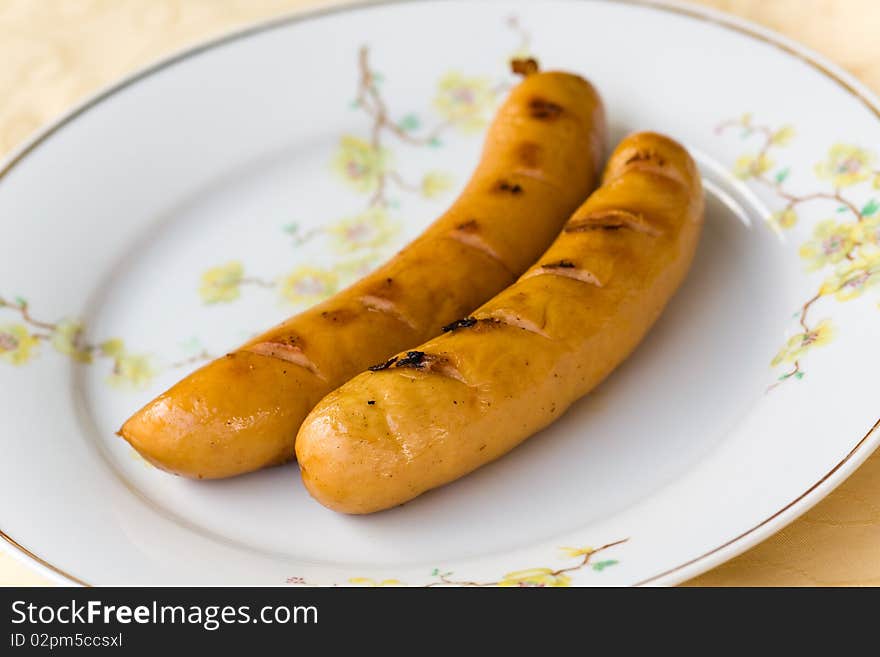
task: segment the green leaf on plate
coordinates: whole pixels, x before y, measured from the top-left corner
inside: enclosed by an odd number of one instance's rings
[[[804,376],[804,372],[799,371],[795,373],[795,377],[798,379],[802,379]]]
[[[604,560],[592,564],[592,569],[597,572],[600,572],[607,568],[615,565],[619,563],[617,560]]]
[[[15,296],[14,299],[16,303],[19,307],[25,307],[29,304],[28,303],[26,299],[20,296]]]
[[[843,213],[848,211],[850,209],[849,208],[845,206],[841,206],[836,209],[837,214],[838,213]]]
[[[421,126],[418,116],[414,114],[408,114],[399,121],[398,126],[401,129],[405,131],[412,131],[417,129]]]
[[[437,137],[433,137],[427,144],[431,147],[438,148],[442,146],[443,142],[438,138]]]
[[[868,202],[861,210],[861,214],[864,216],[871,216],[875,214],[880,208],[880,203],[877,202],[877,200],[872,198]]]
[[[790,167],[785,167],[787,168],[782,169],[775,174],[775,181],[779,184],[783,183],[786,180],[790,173]]]

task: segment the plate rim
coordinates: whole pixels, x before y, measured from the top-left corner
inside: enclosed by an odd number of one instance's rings
[[[332,0],[323,6],[290,10],[269,19],[261,19],[221,34],[178,49],[100,88],[35,132],[0,162],[0,182],[31,153],[67,124],[116,93],[154,74],[196,55],[247,37],[308,20],[374,7],[409,4],[428,0]],[[880,416],[844,457],[808,488],[782,507],[753,526],[718,546],[653,576],[634,582],[632,586],[672,586],[697,576],[733,558],[768,538],[795,520],[818,503],[851,475],[880,445]],[[680,0],[589,0],[654,9],[712,23],[772,46],[807,64],[853,96],[880,120],[880,99],[870,88],[840,66],[812,49],[776,31],[748,20],[720,10]],[[90,587],[90,583],[53,564],[16,540],[0,527],[0,549],[58,584]],[[587,0],[563,0],[572,4]]]

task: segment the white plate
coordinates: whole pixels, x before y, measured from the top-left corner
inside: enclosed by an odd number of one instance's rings
[[[821,499],[876,448],[880,267],[880,164],[872,151],[880,142],[879,104],[858,83],[809,52],[748,23],[685,5],[630,2],[449,2],[383,3],[288,19],[240,33],[166,61],[104,92],[42,133],[7,164],[0,181],[0,347],[0,525],[6,538],[63,581],[147,584],[488,584],[577,585],[672,584],[702,572],[761,540]],[[220,482],[193,482],[161,473],[144,463],[114,432],[129,414],[208,355],[220,353],[373,267],[416,234],[450,202],[476,162],[483,127],[507,84],[506,60],[529,52],[545,65],[583,72],[604,94],[615,138],[638,128],[665,131],[689,146],[701,164],[710,196],[706,230],[690,277],[646,342],[607,382],[549,429],[492,466],[400,508],[368,517],[337,516],[308,498],[294,465]],[[365,46],[391,121],[378,123],[355,103],[360,46]],[[380,158],[365,144],[375,126],[383,144]],[[373,212],[365,212],[382,179],[385,185]]]

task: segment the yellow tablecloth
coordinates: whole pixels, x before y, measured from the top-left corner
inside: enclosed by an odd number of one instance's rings
[[[57,0],[51,2],[28,0],[0,0],[0,155],[8,152],[33,132],[90,93],[165,54],[242,25],[311,5],[330,4],[324,0]],[[880,451],[852,477],[804,517],[754,549],[689,583],[693,585],[880,585]],[[754,20],[807,44],[855,74],[876,90],[880,90],[880,16],[876,0],[697,0],[705,4]],[[0,585],[31,585],[49,583],[29,567],[0,552]]]

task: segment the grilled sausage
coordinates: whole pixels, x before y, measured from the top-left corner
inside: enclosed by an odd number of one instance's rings
[[[334,510],[349,513],[368,513],[392,507],[454,480],[499,457],[560,416],[575,401],[600,383],[640,342],[684,278],[693,257],[702,224],[703,200],[700,177],[688,153],[674,141],[653,133],[639,133],[626,138],[614,152],[606,168],[602,185],[574,214],[550,249],[514,284],[468,316],[444,327],[444,334],[364,372],[324,398],[304,421],[297,439],[296,451],[305,485],[318,501]]]

